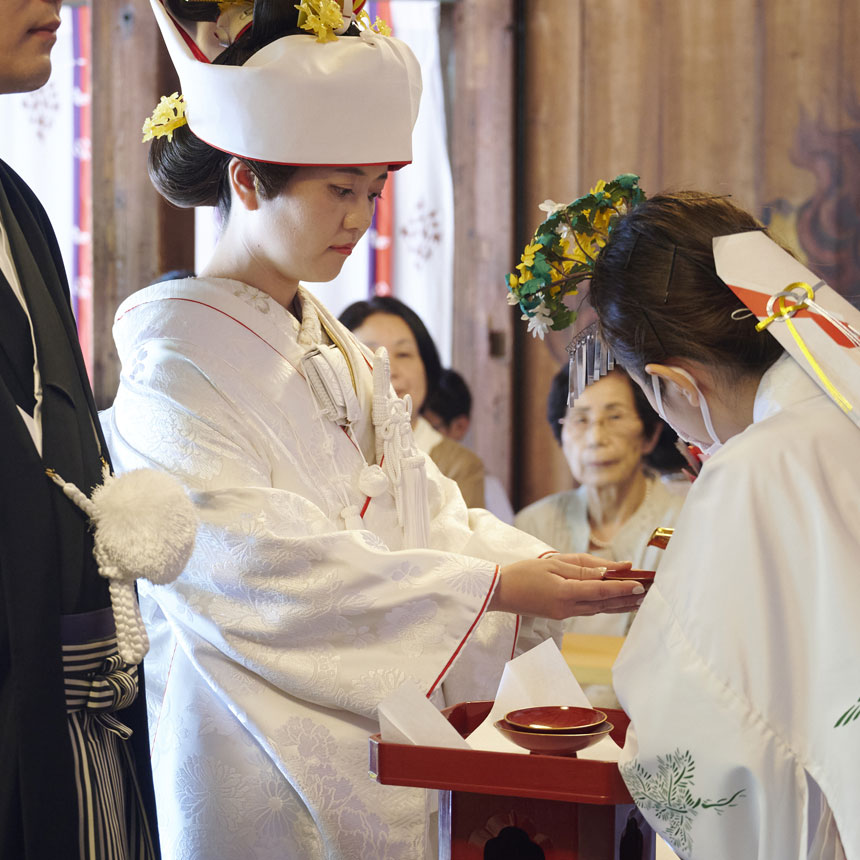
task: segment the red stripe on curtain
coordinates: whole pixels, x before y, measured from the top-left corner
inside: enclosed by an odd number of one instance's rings
[[[389,296],[394,294],[393,275],[394,231],[394,190],[395,174],[390,171],[382,198],[377,201],[374,223],[372,278],[371,291],[372,295]],[[392,21],[390,0],[378,0],[369,11],[373,21],[377,15],[391,26]]]
[[[73,143],[75,187],[74,218],[74,254],[72,284],[81,349],[91,381],[93,372],[93,299],[92,278],[93,274],[92,243],[91,76],[91,15],[89,6],[80,6],[73,9],[74,51],[74,139]]]

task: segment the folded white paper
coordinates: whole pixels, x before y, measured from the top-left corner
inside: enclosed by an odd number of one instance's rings
[[[508,740],[494,727],[494,723],[513,710],[521,708],[550,705],[568,705],[580,707],[592,707],[552,638],[542,643],[507,663],[491,710],[485,721],[469,736],[469,743],[473,748],[513,752],[529,753]]]
[[[382,702],[378,708],[383,741],[434,746],[455,747],[528,754],[528,751],[513,744],[495,728],[494,723],[514,709],[551,705],[592,707],[554,641],[548,639],[539,645],[506,664],[493,706],[487,718],[465,741],[414,684],[405,684]],[[596,745],[578,753],[578,757],[617,762],[621,749],[607,736]]]
[[[408,681],[383,700],[378,707],[378,715],[382,740],[391,743],[458,748],[465,748],[469,746],[459,733],[437,709],[414,683]]]

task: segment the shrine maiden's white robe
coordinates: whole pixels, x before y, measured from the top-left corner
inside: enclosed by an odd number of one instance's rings
[[[410,678],[441,703],[493,697],[504,664],[518,645],[526,648],[546,635],[539,623],[485,610],[502,564],[543,553],[549,547],[479,511],[467,511],[455,486],[424,457],[430,506],[428,547],[406,550],[390,482],[381,492],[366,469],[379,459],[371,410],[386,412],[385,436],[409,447],[409,415],[385,382],[385,397],[373,402],[369,353],[307,293],[300,290],[302,323],[261,291],[227,279],[191,279],[154,285],[128,298],[118,310],[114,333],[123,368],[116,404],[102,416],[117,469],[153,466],[176,474],[192,490],[202,522],[192,560],[176,583],[139,589],[153,645],[146,666],[160,832],[165,855],[176,860],[419,858],[424,855],[424,791],[378,785],[368,777],[368,736],[377,730],[376,704]],[[326,329],[339,341],[350,362],[340,368],[347,389],[357,388],[351,433],[322,416],[303,373],[303,355],[329,342]]]
[[[614,684],[622,705],[633,720],[620,768],[643,814],[682,857],[703,860],[799,860],[803,858],[860,858],[860,541],[860,431],[791,358],[785,355],[763,376],[756,395],[753,424],[710,458],[690,491],[653,586],[638,613],[614,670]]]

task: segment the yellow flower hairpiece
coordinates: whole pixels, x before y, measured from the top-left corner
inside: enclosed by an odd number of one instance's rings
[[[183,96],[175,92],[169,96],[162,96],[151,116],[145,120],[142,130],[143,134],[142,142],[165,136],[171,141],[175,129],[187,124],[187,120],[185,116],[186,108]]]
[[[356,19],[360,26],[366,31],[372,31],[385,36],[390,36],[392,32],[391,27],[381,18],[378,15],[372,24],[367,10],[362,9],[358,14]]]
[[[342,7],[336,0],[303,0],[294,7],[299,10],[298,26],[316,35],[317,41],[321,43],[336,41],[338,37],[335,31],[344,27]]]

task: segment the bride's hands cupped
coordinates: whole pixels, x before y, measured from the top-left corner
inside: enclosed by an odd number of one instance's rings
[[[501,569],[500,581],[489,606],[491,610],[546,617],[557,620],[573,616],[584,616],[607,612],[615,613],[635,610],[641,602],[644,592],[642,585],[634,581],[605,581],[600,578],[607,569],[626,569],[631,566],[629,562],[613,562],[586,554],[558,554],[543,558],[526,560],[507,565]]]

